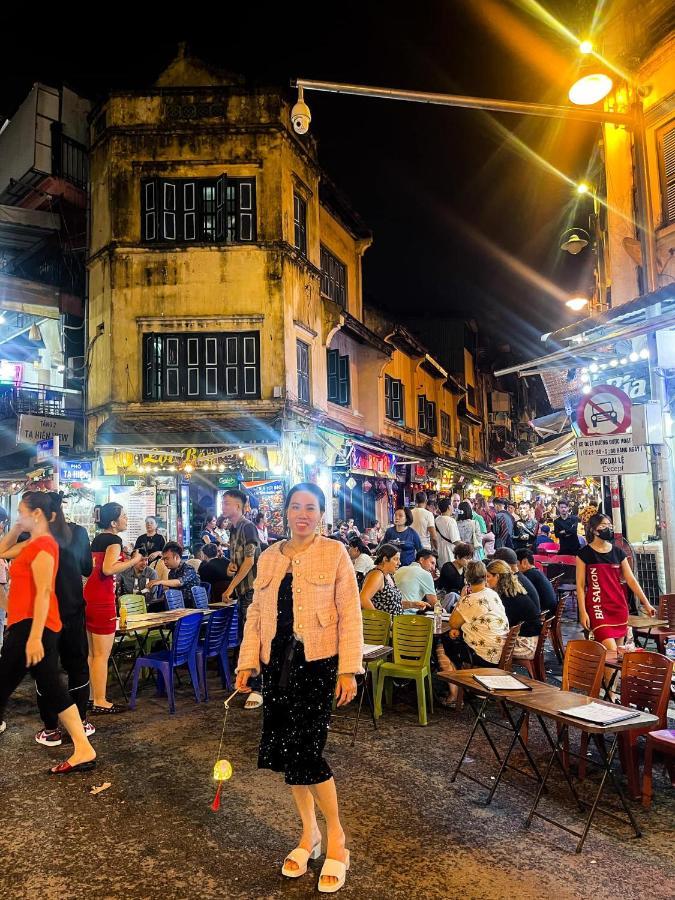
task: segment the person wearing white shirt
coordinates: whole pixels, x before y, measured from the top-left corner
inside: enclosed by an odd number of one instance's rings
[[[449,514],[456,518],[458,514],[459,510],[459,506],[461,501],[461,496],[457,493],[453,493],[451,496],[450,505],[450,509]]]
[[[436,569],[436,559],[434,553],[430,550],[423,549],[417,552],[416,561],[407,566],[399,568],[394,575],[394,580],[401,593],[404,601],[411,601],[413,613],[418,609],[433,609],[437,599],[433,576]]]
[[[427,508],[427,494],[421,490],[415,496],[416,506],[411,510],[413,519],[412,528],[418,533],[423,549],[437,549],[438,541],[433,514]]]
[[[356,537],[349,540],[348,552],[353,564],[356,573],[362,577],[359,581],[363,579],[367,573],[373,569],[375,565],[369,550],[361,538]]]
[[[453,544],[460,540],[459,530],[456,520],[450,512],[450,500],[447,498],[442,498],[439,502],[439,514],[435,521],[435,527],[438,537],[437,550],[438,554],[437,561],[439,571],[445,563],[450,562],[454,559]]]

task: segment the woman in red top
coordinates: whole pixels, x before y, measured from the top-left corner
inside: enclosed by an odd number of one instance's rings
[[[614,535],[611,519],[601,514],[595,514],[589,519],[587,527],[587,545],[577,553],[576,578],[580,622],[583,628],[592,632],[595,640],[600,642],[611,652],[616,652],[617,644],[623,644],[627,634],[629,611],[626,592],[622,579],[643,606],[646,615],[653,616],[655,612],[633,574],[624,551],[612,543]]]
[[[132,568],[140,559],[140,552],[136,549],[128,561],[122,558],[122,540],[117,533],[126,531],[128,522],[126,512],[120,504],[111,501],[100,508],[98,525],[102,530],[93,540],[91,546],[93,569],[84,589],[86,626],[89,645],[89,668],[93,699],[92,714],[108,714],[122,712],[125,708],[106,700],[108,666],[116,630],[116,613],[114,575]]]
[[[87,739],[78,709],[59,679],[58,634],[62,627],[54,588],[60,548],[50,532],[50,523],[55,517],[54,501],[47,492],[32,492],[24,495],[19,505],[18,522],[0,542],[0,555],[12,561],[8,607],[7,630],[0,662],[0,721],[9,698],[28,672],[35,679],[38,691],[55,711],[72,737],[74,748],[69,759],[50,769],[50,773],[58,775],[93,769],[96,764],[96,753]],[[30,534],[28,541],[17,544],[17,538],[23,531]],[[58,535],[65,543],[69,535]]]

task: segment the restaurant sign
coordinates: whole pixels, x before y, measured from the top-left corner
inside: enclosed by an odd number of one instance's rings
[[[224,451],[223,448],[211,447],[189,447],[174,451],[170,450],[155,450],[141,455],[140,465],[160,466],[192,464],[210,461]]]
[[[651,400],[651,391],[649,362],[644,360],[633,363],[628,363],[622,366],[607,369],[590,374],[590,385],[608,384],[625,392],[632,402],[638,404],[645,403]]]
[[[350,466],[351,470],[358,473],[379,476],[383,478],[394,478],[395,455],[391,454],[371,451],[355,445],[352,449],[352,454]]]

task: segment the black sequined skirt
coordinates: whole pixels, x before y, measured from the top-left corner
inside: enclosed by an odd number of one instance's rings
[[[270,662],[263,666],[263,728],[259,750],[258,767],[284,773],[286,783],[292,785],[313,785],[332,778],[332,771],[323,756],[332,709],[338,666],[338,656],[306,662],[303,642],[296,641],[292,635],[277,635],[272,642]]]

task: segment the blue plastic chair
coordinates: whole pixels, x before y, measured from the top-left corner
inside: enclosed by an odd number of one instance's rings
[[[185,607],[184,597],[182,591],[174,588],[165,590],[165,597],[168,610],[173,610],[184,609]]]
[[[195,606],[195,608],[207,610],[209,608],[208,603],[208,595],[204,586],[200,585],[191,587],[191,591]]]
[[[227,642],[231,621],[235,611],[235,606],[229,608],[216,610],[209,618],[206,631],[205,639],[198,644],[197,651],[197,659],[204,699],[208,702],[207,671],[207,661],[211,658],[217,658],[223,689],[232,690],[232,680],[228,656]]]
[[[211,600],[212,586],[210,583],[206,582],[202,582],[201,585],[205,590],[207,595],[207,598],[210,603]]]
[[[196,701],[200,703],[200,694],[197,658],[197,646],[203,617],[202,613],[193,613],[182,618],[176,623],[171,649],[151,653],[137,658],[134,666],[132,691],[130,701],[130,708],[135,710],[139,676],[143,668],[155,669],[158,673],[158,695],[165,690],[168,696],[170,714],[175,713],[174,668],[186,664],[190,674]]]
[[[229,627],[226,642],[227,650],[239,647],[241,640],[239,633],[239,608],[238,604],[235,604],[231,607],[232,611],[232,618]]]

